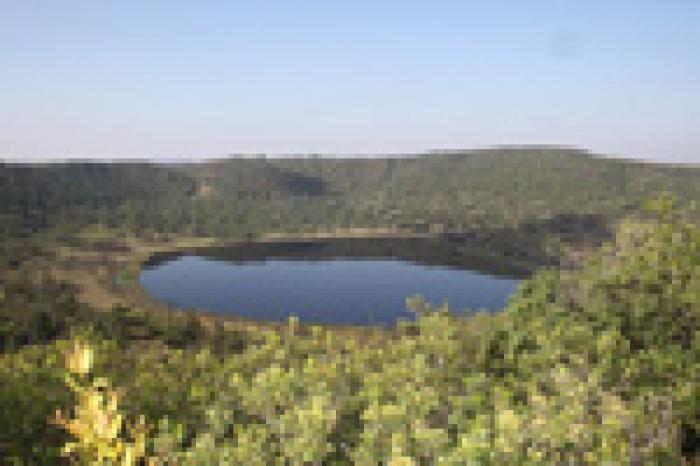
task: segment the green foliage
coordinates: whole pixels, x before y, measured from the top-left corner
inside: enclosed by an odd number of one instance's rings
[[[53,421],[68,432],[75,439],[67,443],[62,450],[62,455],[71,459],[71,464],[84,465],[107,465],[136,466],[145,456],[145,426],[142,416],[136,424],[125,420],[119,409],[119,394],[109,386],[109,382],[103,378],[90,379],[94,357],[94,353],[89,344],[76,340],[66,354],[67,371],[64,375],[65,384],[76,397],[76,406],[68,413],[58,410]]]
[[[698,455],[691,447],[698,429],[697,399],[700,299],[700,232],[687,216],[662,199],[648,213],[619,222],[614,238],[575,270],[544,270],[523,283],[502,314],[461,317],[450,314],[446,306],[436,310],[416,297],[407,303],[418,319],[372,335],[352,336],[321,327],[302,327],[293,317],[282,329],[254,332],[244,338],[246,344],[235,351],[214,348],[218,337],[205,329],[198,345],[169,344],[165,333],[150,332],[150,338],[136,340],[128,330],[107,334],[93,329],[89,337],[95,352],[94,371],[104,376],[124,394],[119,400],[126,419],[146,418],[144,453],[153,464],[175,465],[230,464],[291,465],[352,464],[422,465],[497,464],[683,464]],[[12,346],[1,360],[2,380],[8,382],[0,392],[3,412],[9,413],[0,428],[0,442],[19,464],[56,464],[61,447],[70,440],[46,423],[52,412],[80,402],[63,385],[61,355],[69,343],[62,338]],[[144,322],[142,313],[122,309],[111,323]],[[35,412],[23,412],[35,401]]]
[[[19,353],[0,357],[0,448],[4,464],[61,465],[60,449],[66,439],[65,435],[55,426],[47,421],[57,408],[67,408],[71,402],[71,397],[62,380],[63,361],[60,352],[54,345],[48,347],[38,346],[25,348]]]
[[[700,169],[650,165],[594,157],[582,151],[553,148],[514,148],[451,153],[434,153],[402,158],[349,159],[327,158],[266,159],[241,158],[184,165],[70,163],[42,166],[0,164],[0,236],[16,238],[39,231],[63,232],[66,236],[95,223],[148,238],[158,234],[244,238],[271,232],[306,232],[363,227],[397,227],[419,232],[456,232],[464,234],[495,255],[518,255],[555,258],[562,248],[560,242],[596,244],[607,237],[613,222],[640,206],[650,193],[668,191],[687,199],[700,200]]]

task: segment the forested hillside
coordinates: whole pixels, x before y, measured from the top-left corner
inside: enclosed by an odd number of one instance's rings
[[[165,200],[182,199],[194,192],[195,184],[189,176],[153,165],[124,163],[114,164],[84,163],[73,162],[62,164],[32,165],[3,165],[0,169],[0,214],[5,219],[4,226],[8,228],[8,221],[14,220],[14,226],[23,232],[61,226],[65,224],[84,225],[107,218],[119,207],[135,204],[142,210],[147,206],[155,210]]]
[[[0,165],[0,245],[0,464],[21,465],[347,465],[561,465],[698,465],[698,369],[700,302],[700,238],[697,205],[700,195],[700,168],[653,165],[598,158],[576,150],[528,148],[371,159],[233,159],[192,164],[118,164]],[[122,281],[135,280],[142,264],[155,253],[207,240],[261,239],[274,233],[293,234],[378,228],[386,235],[373,246],[380,256],[394,234],[393,254],[430,264],[437,253],[459,260],[452,248],[456,244],[464,258],[476,253],[503,261],[489,266],[529,275],[502,313],[458,315],[409,299],[417,318],[390,328],[336,328],[300,325],[296,318],[272,325],[234,322],[194,313],[166,312],[144,301],[103,301],[104,291],[114,291],[117,271]],[[237,258],[244,257],[250,242],[241,242]],[[575,261],[563,260],[570,251],[579,252]],[[335,247],[342,251],[351,246],[341,241]]]
[[[561,229],[600,225],[637,207],[649,193],[671,191],[686,199],[697,199],[700,194],[700,168],[655,165],[600,158],[575,150],[545,148],[537,149],[494,149],[463,153],[435,153],[403,158],[346,159],[342,158],[251,159],[243,158],[184,165],[74,163],[39,166],[7,165],[0,166],[0,204],[4,218],[34,230],[63,224],[77,226],[98,220],[114,226],[141,232],[192,232],[203,235],[234,235],[275,231],[302,231],[320,228],[376,226],[461,231],[477,228],[517,228],[521,227]]]
[[[54,464],[191,465],[228,464],[255,465],[360,465],[575,464],[656,465],[697,464],[698,363],[700,304],[700,232],[685,212],[675,209],[668,197],[650,203],[642,216],[621,221],[612,239],[574,271],[544,270],[524,282],[503,313],[462,318],[412,299],[408,304],[419,317],[390,331],[371,331],[352,337],[322,327],[301,327],[294,318],[278,331],[231,332],[215,322],[174,318],[161,320],[139,309],[119,309],[103,316],[80,306],[67,289],[5,282],[2,297],[3,353],[0,357],[0,407],[0,450],[9,464]]]
[[[523,255],[534,263],[554,263],[562,254],[562,244],[574,244],[578,247],[595,246],[608,237],[614,221],[637,209],[644,199],[659,192],[671,192],[686,200],[700,200],[700,168],[663,166],[600,158],[581,151],[552,148],[488,149],[461,153],[435,153],[399,158],[346,159],[317,157],[288,159],[240,158],[180,165],[72,163],[40,166],[0,165],[0,213],[3,237],[16,238],[47,231],[69,236],[96,222],[122,233],[150,237],[164,234],[229,238],[252,238],[271,232],[295,233],[354,228],[385,228],[459,235],[495,255]],[[21,254],[21,249],[6,242],[4,255]]]

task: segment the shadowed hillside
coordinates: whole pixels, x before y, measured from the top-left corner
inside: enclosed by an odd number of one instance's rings
[[[511,148],[452,153],[433,153],[402,158],[347,159],[314,157],[286,159],[238,158],[194,164],[114,164],[78,163],[38,166],[0,165],[0,213],[6,238],[49,229],[71,233],[97,222],[136,235],[171,234],[247,239],[268,232],[309,232],[361,227],[396,228],[410,231],[461,234],[471,237],[492,236],[495,253],[517,248],[543,251],[559,242],[595,245],[607,236],[613,221],[638,208],[644,198],[662,191],[673,192],[683,199],[700,200],[700,168],[655,165],[595,157],[583,151],[553,148]]]

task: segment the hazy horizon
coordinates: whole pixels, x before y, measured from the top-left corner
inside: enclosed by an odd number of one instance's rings
[[[113,157],[88,156],[43,158],[39,157],[0,157],[0,163],[12,163],[28,164],[88,162],[101,163],[120,163],[191,164],[210,162],[231,159],[255,159],[260,158],[271,160],[310,158],[342,159],[397,158],[423,157],[438,154],[453,153],[457,154],[493,150],[510,150],[514,149],[531,150],[535,149],[552,150],[559,149],[580,152],[598,159],[616,160],[628,162],[700,167],[700,161],[680,161],[657,159],[628,157],[617,154],[604,154],[596,153],[581,147],[538,144],[528,145],[496,145],[457,149],[430,149],[418,152],[392,153],[359,153],[355,154],[329,153],[280,153],[276,154],[264,153],[235,153],[209,156],[193,157],[147,157],[135,156]]]
[[[84,158],[92,159],[203,160],[240,154],[361,156],[415,154],[436,150],[468,150],[496,146],[540,145],[573,147],[618,158],[673,163],[700,163],[700,5],[690,0],[563,3],[551,0],[531,4],[509,1],[496,4],[447,1],[428,4],[416,2],[242,2],[230,3],[148,2],[87,2],[54,3],[0,0],[0,160],[31,161]]]

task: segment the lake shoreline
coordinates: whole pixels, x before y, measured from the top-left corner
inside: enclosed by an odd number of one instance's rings
[[[455,314],[469,313],[481,309],[496,312],[504,308],[520,280],[490,273],[467,263],[459,267],[440,264],[437,257],[431,265],[410,260],[393,251],[373,250],[366,240],[356,240],[351,249],[343,249],[331,242],[314,242],[298,251],[300,243],[287,243],[290,249],[284,249],[282,243],[274,243],[273,256],[258,247],[250,253],[244,245],[246,258],[235,257],[235,251],[220,249],[207,254],[189,253],[173,256],[153,262],[144,267],[139,278],[140,285],[155,299],[183,309],[207,309],[221,316],[233,315],[256,319],[286,321],[292,314],[308,325],[393,326],[397,319],[412,320],[415,316],[406,309],[406,298],[420,296],[437,308],[447,302]]]
[[[285,322],[252,319],[236,316],[224,316],[201,309],[183,310],[156,300],[142,287],[138,279],[142,267],[153,255],[165,253],[181,254],[188,251],[210,248],[240,247],[247,244],[256,245],[268,245],[276,243],[309,243],[321,240],[333,240],[374,239],[386,241],[394,240],[431,240],[436,242],[447,239],[447,233],[419,233],[389,228],[365,229],[340,229],[329,232],[283,233],[276,232],[263,234],[255,238],[230,238],[167,236],[151,239],[120,235],[113,231],[87,232],[67,240],[58,238],[46,249],[46,256],[35,266],[48,276],[76,287],[79,300],[98,311],[110,311],[117,307],[127,307],[165,316],[176,315],[183,317],[196,315],[200,319],[222,321],[226,327],[234,329],[265,329],[278,330],[286,326]],[[363,327],[340,325],[323,325],[329,329],[356,334]],[[495,262],[504,260],[504,256],[480,248],[480,258]]]

